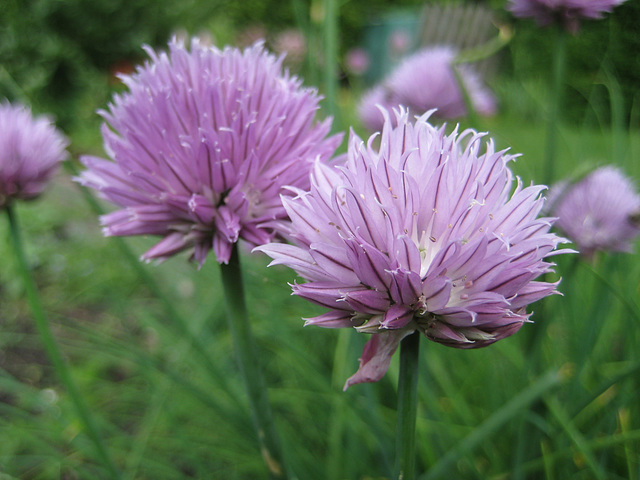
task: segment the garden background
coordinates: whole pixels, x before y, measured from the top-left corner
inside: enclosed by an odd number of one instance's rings
[[[290,52],[288,66],[325,95],[320,115],[334,114],[334,131],[350,128],[366,136],[356,114],[356,104],[371,78],[351,72],[346,57],[350,49],[387,41],[398,24],[418,28],[423,1],[246,1],[4,0],[0,8],[0,97],[30,104],[36,113],[51,113],[71,140],[71,157],[42,199],[19,205],[30,263],[56,338],[124,479],[198,478],[249,479],[267,477],[251,424],[225,318],[218,264],[210,257],[200,272],[182,254],[159,265],[138,264],[137,257],[153,244],[151,238],[103,239],[96,214],[111,208],[72,182],[81,154],[103,155],[98,109],[105,107],[113,93],[124,89],[115,72],[127,72],[146,58],[141,45],[163,48],[171,35],[200,35],[218,45],[246,45],[264,35],[271,50],[285,48],[282,32],[303,34],[305,50]],[[562,293],[533,305],[533,324],[489,349],[462,351],[423,341],[417,431],[418,468],[423,478],[500,479],[640,479],[640,303],[640,262],[636,254],[601,254],[591,262],[565,256],[557,257]],[[352,332],[302,327],[302,319],[324,311],[289,294],[295,275],[283,267],[266,268],[267,257],[242,253],[248,305],[286,458],[299,479],[390,479],[393,466],[397,357],[383,380],[342,390],[344,379],[354,371],[366,337]],[[0,314],[0,479],[108,478],[45,354],[26,300],[5,224],[1,225]],[[603,20],[584,22],[579,32],[568,39],[567,73],[559,122],[556,180],[604,164],[616,164],[638,183],[640,170],[640,1],[628,0]],[[499,112],[494,116],[460,124],[489,132],[499,146],[524,155],[512,166],[525,183],[542,183],[552,37],[531,22],[513,19],[500,0],[483,3],[495,12],[496,24],[509,41],[495,54],[498,68],[485,78],[499,100]]]

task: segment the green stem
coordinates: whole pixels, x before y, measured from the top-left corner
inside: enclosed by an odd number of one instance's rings
[[[287,478],[287,474],[283,464],[279,441],[275,428],[266,386],[260,365],[258,352],[251,331],[251,327],[245,302],[241,268],[238,252],[237,244],[234,244],[228,265],[221,265],[221,273],[227,309],[227,317],[241,374],[243,378],[246,391],[248,395],[262,455],[269,470],[271,478]]]
[[[332,131],[340,131],[340,122],[337,104],[338,80],[338,14],[339,8],[336,0],[324,0],[324,17],[323,19],[325,63],[323,67],[324,73],[324,88],[326,109],[333,118]]]
[[[328,437],[329,457],[328,455],[329,462],[326,471],[326,480],[332,480],[339,478],[343,478],[342,469],[344,454],[344,432],[346,411],[345,404],[345,395],[340,388],[347,374],[347,361],[350,341],[353,337],[352,332],[342,329],[339,333],[334,355],[334,359],[331,383],[334,390],[332,393],[331,406],[332,413],[329,422],[329,433]]]
[[[476,111],[469,95],[468,89],[466,87],[458,70],[454,64],[453,70],[456,80],[462,94],[465,105],[467,111],[466,115],[470,125],[474,128],[478,128],[479,123],[479,119]]]
[[[552,71],[552,76],[550,90],[550,101],[547,122],[547,128],[545,158],[545,171],[543,175],[544,183],[549,185],[555,180],[555,167],[559,113],[562,101],[562,90],[565,72],[566,60],[566,54],[567,34],[563,28],[559,26],[556,27]]]
[[[317,35],[315,26],[311,20],[309,14],[310,8],[307,1],[301,0],[290,0],[291,8],[294,14],[295,22],[297,29],[304,34],[308,47],[304,62],[303,71],[303,76],[307,85],[318,85],[317,51],[316,40]]]
[[[93,417],[74,381],[52,333],[26,259],[17,216],[13,205],[7,205],[6,210],[10,228],[10,238],[18,261],[20,272],[26,293],[28,302],[32,311],[36,325],[47,353],[60,379],[65,387],[75,407],[79,418],[87,434],[93,443],[97,454],[104,467],[108,470],[111,478],[118,479],[120,475],[108,453]]]
[[[419,333],[413,333],[403,339],[400,346],[400,367],[398,385],[398,401],[396,447],[396,471],[398,480],[415,480],[415,439],[417,408],[417,395],[420,337]]]

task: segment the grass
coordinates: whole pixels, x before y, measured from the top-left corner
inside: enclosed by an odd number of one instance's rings
[[[115,240],[102,238],[94,213],[64,172],[42,200],[19,206],[29,259],[56,337],[117,464],[125,479],[219,478],[224,479],[266,479],[225,320],[219,269],[212,257],[199,272],[181,255],[160,265],[143,265],[187,322],[189,333],[199,339],[210,361],[225,378],[217,379],[192,343],[176,333],[174,317],[122,255]],[[453,350],[422,339],[418,403],[416,463],[422,479],[449,478],[472,479],[636,479],[640,478],[640,413],[637,400],[640,387],[640,306],[637,302],[640,268],[636,255],[599,256],[592,265],[563,256],[556,257],[565,297],[555,296],[533,306],[535,324],[527,325],[516,335],[480,351]],[[301,318],[323,311],[291,295],[287,283],[296,279],[287,268],[266,268],[266,258],[243,251],[243,269],[250,316],[287,462],[300,479],[391,479],[394,460],[398,358],[394,358],[388,375],[375,385],[357,385],[342,393],[342,383],[356,370],[365,335],[302,326]],[[107,478],[75,416],[67,392],[58,383],[37,336],[11,254],[4,224],[0,250],[5,260],[0,275],[0,479]],[[565,176],[589,164],[616,163],[637,177],[640,134],[619,135],[600,127],[559,125],[557,175]],[[514,112],[486,120],[478,128],[490,131],[498,146],[524,154],[513,167],[526,183],[541,179],[545,124],[521,119]],[[344,91],[338,96],[343,122],[353,122],[353,96]],[[154,239],[136,237],[124,241],[138,256]]]

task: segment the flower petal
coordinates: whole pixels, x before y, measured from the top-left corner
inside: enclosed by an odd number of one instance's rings
[[[396,330],[373,334],[370,340],[366,343],[361,357],[359,361],[360,365],[358,371],[347,380],[343,390],[355,384],[369,382],[375,382],[381,379],[388,369],[391,359],[402,339],[414,331],[405,329],[403,330]]]

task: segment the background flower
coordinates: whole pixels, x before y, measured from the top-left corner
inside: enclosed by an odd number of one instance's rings
[[[64,135],[56,129],[49,117],[41,116],[34,117],[29,108],[4,101],[0,106],[0,207],[4,207],[15,199],[27,200],[32,199],[40,195],[55,172],[60,162],[66,158],[68,141]]]
[[[428,123],[428,114],[411,124],[406,111],[397,116],[397,128],[386,119],[378,151],[373,148],[373,136],[366,145],[355,135],[350,140],[346,168],[340,169],[316,163],[309,192],[295,189],[297,196],[282,199],[292,220],[295,245],[271,244],[257,248],[275,259],[272,264],[285,264],[297,271],[308,283],[293,285],[293,293],[330,309],[328,313],[307,320],[308,324],[330,327],[355,327],[358,331],[373,334],[363,351],[358,372],[348,380],[345,388],[354,383],[376,381],[383,376],[401,339],[417,330],[433,341],[459,348],[480,348],[516,332],[528,320],[527,305],[555,292],[556,284],[534,281],[539,275],[551,271],[551,265],[543,260],[564,240],[549,232],[551,219],[537,217],[544,201],[539,195],[544,186],[523,187],[518,180],[514,191],[512,174],[506,164],[515,157],[495,150],[490,140],[481,154],[482,135],[470,130],[448,134]]]
[[[212,248],[220,264],[228,262],[233,244],[241,238],[254,246],[272,240],[287,216],[279,197],[283,185],[307,187],[310,164],[317,158],[327,160],[340,142],[340,136],[326,137],[330,128],[330,119],[320,123],[313,122],[319,99],[315,90],[301,87],[301,80],[281,69],[282,60],[266,52],[260,43],[246,49],[205,47],[194,39],[189,50],[177,39],[170,43],[168,53],[157,53],[147,48],[151,61],[123,80],[129,91],[115,97],[108,111],[100,112],[107,122],[103,127],[105,149],[111,160],[89,157],[81,158],[88,169],[80,176],[80,182],[99,191],[108,200],[125,208],[101,217],[105,235],[160,235],[163,239],[144,254],[143,259],[164,259],[182,250],[191,249],[193,258],[201,265]]]
[[[578,29],[580,20],[585,19],[598,19],[603,17],[604,13],[611,12],[612,9],[625,1],[623,0],[509,0],[509,4],[508,8],[515,16],[525,18],[533,18],[541,26],[545,26],[556,22],[562,25],[570,31],[575,33]]]
[[[368,129],[381,130],[385,118],[374,105],[379,104],[388,109],[401,105],[409,109],[412,115],[420,115],[432,109],[437,109],[433,116],[442,119],[451,119],[461,117],[467,114],[467,105],[456,74],[456,70],[475,111],[483,115],[492,115],[497,109],[495,97],[482,83],[481,79],[470,65],[454,65],[457,52],[453,46],[437,46],[424,49],[404,59],[379,86],[375,87],[362,98],[359,106],[360,118]]]
[[[307,41],[303,33],[297,29],[291,28],[280,31],[276,34],[273,43],[273,49],[276,53],[286,55],[285,60],[288,63],[294,66],[299,66],[304,62],[307,51]]]
[[[640,197],[631,181],[617,168],[612,166],[606,166],[595,170],[585,177],[574,183],[562,182],[552,187],[549,193],[548,205],[551,214],[558,217],[556,226],[566,234],[569,239],[573,241],[584,256],[591,257],[596,250],[620,251],[631,252],[633,240],[640,234]]]
[[[359,76],[364,75],[369,68],[371,61],[369,54],[365,49],[359,47],[355,47],[346,52],[344,59],[345,68],[351,74]]]
[[[384,123],[384,114],[381,112],[380,107],[390,112],[395,107],[397,108],[399,104],[391,99],[388,90],[382,85],[378,85],[365,92],[361,98],[357,106],[357,111],[359,119],[366,128],[372,131],[377,131],[381,130]]]

